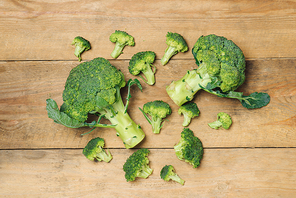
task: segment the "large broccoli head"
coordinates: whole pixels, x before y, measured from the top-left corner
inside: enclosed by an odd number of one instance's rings
[[[116,96],[117,90],[125,86],[125,82],[124,78],[123,73],[110,64],[108,60],[99,57],[87,62],[82,63],[76,67],[72,69],[68,77],[66,82],[65,87],[63,94],[63,100],[64,102],[61,108],[61,111],[67,114],[71,117],[82,122],[88,118],[88,113],[93,111],[97,112],[109,105],[113,104],[117,100]]]

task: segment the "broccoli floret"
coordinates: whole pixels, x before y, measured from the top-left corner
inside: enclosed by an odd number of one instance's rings
[[[91,47],[90,42],[85,39],[82,37],[78,36],[76,37],[75,37],[72,43],[72,45],[75,45],[75,50],[74,55],[79,58],[79,61],[81,61],[81,54],[85,51],[89,50]]]
[[[179,115],[183,114],[184,118],[184,120],[182,126],[186,127],[187,126],[190,124],[192,118],[199,116],[200,111],[199,110],[196,104],[197,103],[192,102],[188,102],[188,103],[182,105],[178,110]]]
[[[111,65],[109,61],[103,58],[96,58],[90,61],[82,63],[72,69],[67,79],[63,95],[63,103],[60,109],[54,100],[50,99],[47,99],[47,109],[49,118],[52,118],[55,122],[71,128],[78,128],[86,126],[93,128],[98,127],[113,128],[117,131],[118,135],[122,140],[126,148],[132,148],[142,141],[145,135],[140,126],[138,125],[132,120],[127,112],[127,109],[130,97],[130,86],[135,83],[141,90],[142,88],[140,83],[137,79],[127,81],[128,91],[127,102],[125,106],[120,93],[120,89],[126,85],[123,73]],[[94,114],[99,116],[99,121],[87,122],[88,116],[90,114]],[[112,123],[110,124],[101,124],[100,121],[103,117],[107,119]]]
[[[218,129],[222,127],[225,129],[229,129],[232,123],[232,120],[229,114],[222,112],[221,112],[217,114],[217,120],[211,123],[208,123],[209,126],[214,129]]]
[[[200,164],[200,162],[203,156],[203,147],[202,143],[199,138],[194,136],[193,132],[188,128],[184,128],[182,132],[181,133],[181,138],[178,144],[174,146],[175,153],[178,158],[179,159],[189,163],[190,164],[195,168],[197,168]]]
[[[193,99],[195,94],[202,89],[208,92],[216,95],[220,97],[234,98],[239,100],[244,107],[252,109],[266,106],[270,100],[270,96],[266,93],[253,93],[248,96],[243,96],[243,92],[234,92],[245,80],[245,58],[240,48],[234,43],[224,37],[213,35],[201,36],[194,45],[192,52],[198,66],[198,68],[187,72],[179,81],[173,81],[170,85],[166,87],[166,90],[171,99],[179,106]]]
[[[103,138],[98,137],[89,141],[88,143],[83,150],[83,154],[84,154],[86,158],[92,161],[103,161],[107,162],[111,161],[112,157],[112,156],[109,151],[110,150],[105,151],[103,148],[105,144],[105,142]]]
[[[171,57],[180,52],[184,52],[188,51],[188,46],[186,42],[182,36],[180,34],[176,33],[168,32],[166,36],[166,41],[167,47],[165,51],[165,53],[161,60],[161,64],[164,65],[166,65],[171,58]]]
[[[161,129],[163,125],[162,123],[164,118],[171,114],[172,111],[170,107],[167,103],[160,100],[155,100],[157,101],[148,102],[143,106],[143,110],[140,108],[139,108],[142,112],[144,116],[147,120],[152,126],[152,131],[157,134],[160,133],[160,129]],[[150,115],[151,119],[147,116],[147,114]]]
[[[153,171],[154,170],[149,167],[149,161],[148,157],[147,157],[150,152],[149,150],[145,148],[141,148],[135,152],[128,158],[123,166],[123,169],[125,173],[125,177],[127,181],[133,181],[137,178],[135,177],[145,178],[145,179],[150,175],[151,175]]]
[[[140,52],[134,55],[133,56],[130,61],[128,69],[131,74],[136,76],[140,74],[141,73],[146,77],[146,81],[141,75],[140,76],[147,84],[152,85],[155,83],[155,76],[156,68],[152,63],[154,62],[155,58],[155,53],[151,51],[143,51],[145,52]],[[153,71],[151,67],[154,67],[154,71]]]
[[[167,181],[172,180],[177,182],[181,184],[181,186],[182,184],[183,186],[185,181],[178,176],[175,172],[175,170],[173,166],[171,165],[165,165],[162,169],[160,173],[160,177],[165,181]]]
[[[131,46],[135,46],[134,37],[123,31],[117,30],[115,32],[110,35],[109,40],[114,43],[115,43],[115,45],[114,49],[111,54],[111,57],[116,58],[122,53],[123,49],[126,45]]]

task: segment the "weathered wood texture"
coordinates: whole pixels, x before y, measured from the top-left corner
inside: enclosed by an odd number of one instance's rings
[[[296,138],[295,127],[296,119],[295,115],[296,107],[296,59],[287,60],[255,60],[247,62],[247,80],[240,90],[248,94],[257,91],[263,91],[269,93],[271,97],[271,101],[269,105],[263,108],[254,110],[247,110],[236,100],[220,98],[202,91],[196,95],[195,101],[200,108],[201,113],[198,118],[193,119],[189,126],[203,141],[205,147],[296,147]],[[61,106],[63,88],[69,71],[79,63],[70,61],[40,62],[0,62],[0,77],[1,81],[0,88],[1,92],[0,97],[0,148],[4,149],[25,148],[83,148],[90,139],[97,136],[105,138],[107,143],[107,147],[114,148],[124,148],[121,140],[115,136],[115,130],[98,128],[90,134],[81,138],[80,134],[89,131],[89,128],[75,129],[70,129],[55,123],[47,117],[46,107],[46,98],[54,98]],[[172,60],[168,66],[163,67],[158,60],[155,64],[157,69],[156,79],[157,83],[153,86],[149,86],[143,83],[143,93],[136,87],[132,88],[132,97],[129,108],[129,113],[134,120],[141,125],[146,134],[146,138],[141,146],[152,148],[172,148],[174,144],[178,142],[182,128],[183,117],[177,114],[178,108],[166,94],[165,87],[173,80],[177,80],[188,70],[196,67],[194,60]],[[138,108],[145,103],[156,99],[160,99],[169,103],[173,112],[158,135],[152,133],[150,126]],[[208,127],[207,123],[214,121],[219,111],[229,112],[233,119],[233,126],[228,130],[215,130]],[[110,61],[113,65],[122,70],[128,80],[132,76],[127,72],[128,61]],[[122,94],[126,95],[125,89]]]
[[[127,158],[134,151],[123,149],[111,149],[114,159],[108,164],[104,162],[95,163],[88,160],[81,154],[81,149],[73,150],[60,149],[56,150],[44,150],[20,151],[14,150],[0,151],[0,181],[0,197],[97,197],[141,197],[192,198],[199,197],[203,198],[212,197],[227,198],[250,197],[293,197],[296,193],[295,185],[296,179],[296,149],[207,149],[200,167],[194,169],[188,164],[177,159],[172,149],[151,149],[151,154],[148,156],[153,173],[146,179],[138,179],[133,182],[126,182],[122,168]],[[173,165],[178,175],[186,181],[184,186],[171,181],[167,182],[163,181],[159,175],[161,168],[169,164]]]
[[[114,44],[109,41],[109,36],[117,29],[126,31],[135,37],[136,47],[126,47],[123,54],[118,58],[123,59],[129,59],[135,52],[146,50],[155,51],[159,57],[162,56],[166,47],[165,36],[168,31],[177,32],[183,35],[191,49],[199,36],[214,33],[231,39],[241,47],[247,58],[286,57],[296,57],[295,45],[296,41],[295,35],[296,7],[295,0],[250,1],[246,0],[240,1],[210,1],[206,0],[198,1],[193,0],[187,1],[160,1],[154,0],[142,1],[118,1],[114,0],[104,1],[87,0],[83,1],[72,1],[67,0],[46,2],[42,0],[30,1],[15,1],[5,0],[0,2],[0,46],[0,60],[77,60],[73,53],[74,47],[70,45],[74,37],[81,35],[90,41],[93,49],[82,55],[83,59],[91,59],[96,56],[110,57]],[[191,58],[190,52],[173,57],[177,59]]]

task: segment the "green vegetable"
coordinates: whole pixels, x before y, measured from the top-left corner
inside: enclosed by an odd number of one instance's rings
[[[87,126],[93,128],[97,127],[114,128],[124,143],[126,148],[131,148],[135,146],[144,139],[145,135],[141,128],[131,119],[127,112],[130,96],[130,86],[135,84],[142,90],[141,84],[137,79],[127,81],[128,91],[127,102],[125,106],[120,93],[120,89],[126,85],[123,73],[111,65],[109,61],[103,58],[96,58],[91,61],[82,63],[72,69],[67,79],[63,95],[63,99],[64,103],[59,110],[57,103],[52,99],[47,99],[47,109],[49,118],[53,119],[55,122],[71,128],[78,128]],[[90,114],[94,114],[99,116],[98,121],[87,122],[88,116]],[[107,119],[112,123],[110,124],[101,124],[100,121],[103,117]]]
[[[105,151],[103,148],[105,144],[104,139],[102,138],[97,137],[89,141],[88,143],[83,150],[83,154],[84,154],[86,158],[92,161],[103,161],[107,162],[111,161],[112,157],[112,156],[109,151],[110,150]]]
[[[143,109],[139,108],[149,123],[150,124],[152,125],[152,131],[157,134],[160,133],[160,129],[161,129],[163,125],[162,123],[164,118],[171,114],[172,111],[170,107],[167,103],[160,100],[155,100],[157,101],[147,102],[148,103],[144,104]],[[151,119],[147,116],[147,114],[150,115]]]
[[[266,93],[253,93],[248,96],[243,96],[243,92],[234,92],[245,80],[245,57],[239,47],[230,40],[227,40],[226,38],[214,35],[209,35],[207,36],[201,36],[194,45],[192,52],[198,66],[198,68],[187,72],[180,80],[172,82],[166,89],[167,92],[171,99],[179,106],[193,99],[195,94],[202,89],[217,96],[238,99],[244,107],[250,109],[259,108],[267,105],[270,101],[270,96]]]
[[[123,31],[117,30],[115,32],[110,35],[109,40],[114,43],[115,43],[115,45],[114,49],[111,54],[111,57],[116,58],[121,54],[122,54],[123,49],[126,45],[130,46],[134,46],[135,45],[134,38],[135,37],[133,37],[127,33]]]
[[[145,52],[140,52],[134,55],[133,56],[130,61],[128,69],[131,74],[136,76],[140,74],[141,73],[147,78],[145,79],[140,75],[140,76],[147,84],[152,85],[155,83],[155,76],[156,68],[152,63],[154,62],[155,58],[155,53],[151,51],[143,51]],[[151,67],[154,67],[154,71],[153,71]]]
[[[89,50],[91,47],[89,41],[88,41],[82,37],[78,36],[76,37],[75,37],[72,43],[72,45],[75,45],[75,50],[74,55],[79,58],[79,61],[81,61],[81,54],[85,51]]]
[[[154,170],[149,167],[149,161],[148,157],[147,157],[150,152],[149,150],[145,148],[141,148],[135,152],[128,158],[123,166],[123,169],[125,173],[125,177],[127,181],[134,181],[137,177],[144,178],[146,179],[148,176],[152,174],[153,171]]]
[[[202,143],[199,138],[194,136],[193,132],[188,128],[184,128],[182,132],[181,133],[181,138],[178,144],[174,146],[176,157],[177,155],[178,159],[183,160],[186,162],[187,162],[193,166],[195,168],[197,168],[200,164],[200,162],[203,156],[203,147]]]
[[[199,116],[200,111],[199,110],[196,104],[197,103],[191,102],[187,102],[189,103],[184,104],[180,107],[179,107],[178,111],[179,115],[183,114],[184,118],[184,120],[182,126],[186,127],[187,126],[190,124],[192,118]]]
[[[213,122],[208,124],[211,128],[216,129],[218,129],[222,127],[225,129],[229,129],[232,123],[232,120],[229,114],[222,112],[221,112],[217,114],[217,120]]]
[[[181,184],[181,186],[182,184],[183,186],[185,181],[178,176],[175,172],[175,170],[173,166],[171,165],[165,165],[162,169],[160,173],[160,177],[165,181],[167,181],[172,180],[177,182]]]
[[[171,58],[171,57],[180,52],[184,52],[188,51],[188,46],[186,42],[182,36],[180,34],[176,33],[168,32],[166,36],[166,40],[167,48],[166,48],[164,56],[162,57],[161,62],[162,65],[166,65],[169,61]]]

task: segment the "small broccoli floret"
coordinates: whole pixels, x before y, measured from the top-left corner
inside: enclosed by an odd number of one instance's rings
[[[192,131],[188,128],[184,128],[182,132],[181,133],[181,138],[178,144],[174,146],[174,148],[176,155],[178,158],[179,159],[189,163],[190,164],[195,168],[197,168],[200,164],[200,162],[203,156],[203,147],[202,143],[199,138],[195,137]]]
[[[161,129],[163,125],[162,123],[164,118],[171,114],[172,111],[170,107],[167,103],[160,100],[155,100],[157,101],[147,102],[143,107],[143,111],[140,107],[139,109],[140,109],[147,120],[152,126],[152,131],[157,134],[160,133],[160,129]],[[147,114],[150,115],[151,119],[147,116]]]
[[[111,54],[111,57],[116,58],[122,53],[123,49],[126,45],[130,46],[134,46],[135,45],[134,38],[135,37],[133,37],[127,33],[123,31],[117,30],[115,32],[110,35],[109,40],[114,43],[115,43],[115,47]]]
[[[255,92],[247,96],[243,96],[243,92],[234,92],[245,80],[245,58],[240,48],[233,42],[223,37],[219,36],[213,35],[202,36],[198,39],[193,48],[192,52],[198,66],[198,68],[187,72],[180,80],[174,81],[168,86],[167,85],[166,90],[171,99],[179,106],[193,99],[195,94],[202,89],[217,96],[238,99],[244,107],[250,109],[259,108],[267,105],[270,100],[270,96],[266,93],[259,93]]]
[[[135,146],[144,139],[145,135],[141,127],[132,120],[127,112],[127,108],[131,97],[130,92],[131,85],[135,84],[142,90],[140,82],[136,79],[125,82],[123,73],[115,68],[109,61],[103,58],[96,58],[91,61],[84,62],[73,68],[68,76],[63,93],[63,103],[59,110],[59,108],[55,101],[51,99],[47,99],[47,109],[49,118],[52,118],[55,122],[71,128],[89,127],[93,129],[97,127],[113,128],[117,131],[118,135],[122,140],[126,148],[131,148]],[[127,85],[128,90],[126,105],[124,104],[119,90]],[[87,122],[89,114],[93,114],[99,117],[97,121]],[[103,118],[108,119],[112,124],[103,124],[99,122]]]
[[[144,148],[142,148],[135,152],[128,158],[123,166],[123,169],[125,173],[125,177],[127,181],[133,181],[137,178],[135,177],[145,178],[145,179],[150,175],[152,174],[153,168],[152,170],[149,166],[149,161],[148,157],[147,157],[150,152],[148,149]]]
[[[89,50],[91,47],[89,41],[88,41],[82,37],[78,36],[76,37],[75,37],[72,43],[72,45],[75,45],[75,50],[74,55],[79,58],[79,61],[81,61],[81,54],[85,51]]]
[[[140,52],[134,55],[133,56],[130,61],[128,69],[131,74],[136,76],[140,74],[141,73],[146,77],[146,81],[141,75],[140,76],[147,84],[152,85],[155,83],[155,76],[156,68],[152,63],[154,62],[155,58],[155,53],[151,51],[143,51],[145,52]],[[151,67],[154,67],[154,71],[153,71]]]
[[[180,34],[176,33],[168,32],[166,36],[166,43],[168,47],[166,48],[165,53],[161,60],[161,64],[164,65],[166,65],[171,58],[171,57],[180,52],[184,52],[188,51],[188,46],[186,42],[182,36]]]
[[[225,129],[229,129],[232,123],[232,120],[229,114],[222,112],[221,112],[217,114],[217,121],[215,121],[211,123],[208,124],[211,128],[216,129],[218,129],[222,127]]]
[[[112,157],[108,149],[106,153],[104,149],[103,148],[105,143],[103,138],[98,137],[89,141],[88,143],[83,150],[83,154],[87,157],[86,158],[92,161],[103,161],[107,162],[111,161]]]
[[[179,115],[183,114],[184,118],[184,120],[182,126],[186,127],[187,126],[190,124],[192,118],[199,116],[200,111],[199,110],[196,104],[197,103],[191,102],[187,103],[186,103],[181,106],[178,110]]]
[[[175,172],[175,170],[173,166],[171,165],[165,165],[162,169],[160,173],[160,177],[165,181],[167,181],[172,180],[177,182],[181,184],[181,186],[182,184],[183,186],[185,181],[178,176]]]

